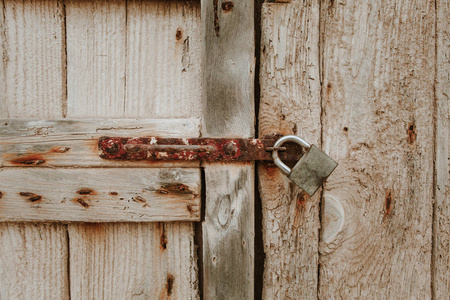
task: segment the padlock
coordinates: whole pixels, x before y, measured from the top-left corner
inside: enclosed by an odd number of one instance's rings
[[[277,140],[273,147],[274,149],[272,154],[274,162],[288,177],[291,180],[304,190],[308,195],[312,196],[320,187],[333,171],[337,167],[338,163],[331,158],[314,145],[311,145],[299,137],[292,135],[287,135]],[[277,147],[279,147],[286,142],[294,142],[308,149],[292,169],[292,170],[282,162],[279,157]]]

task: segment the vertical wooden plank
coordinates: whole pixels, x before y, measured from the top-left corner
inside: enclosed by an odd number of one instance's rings
[[[64,112],[66,83],[65,72],[64,26],[64,4],[60,1],[29,0],[20,2],[5,0],[4,5],[4,12],[3,51],[4,100],[7,104],[5,117],[14,118],[42,118],[61,117],[61,112]]]
[[[436,160],[435,165],[436,169],[434,219],[433,230],[433,292],[433,299],[444,299],[449,296],[450,288],[450,190],[449,180],[450,160],[450,148],[449,111],[450,89],[450,30],[449,26],[450,20],[450,2],[447,0],[437,0],[437,20],[436,24],[437,38],[437,60],[436,97],[437,107],[436,130]]]
[[[202,131],[203,136],[218,137],[250,137],[254,134],[254,1],[235,1],[202,0],[202,26],[204,43],[204,92],[203,117],[204,123]],[[205,299],[254,299],[254,163],[242,163],[240,164],[205,164],[206,190],[205,219],[203,223],[203,270],[204,274],[203,291]]]
[[[261,67],[260,74],[261,94],[259,120],[260,136],[272,133],[295,134],[320,147],[321,141],[321,111],[319,61],[319,2],[309,1],[294,1],[288,4],[272,3],[263,3],[262,16]],[[318,251],[320,220],[319,215],[320,190],[312,199],[275,168],[260,165],[258,170],[263,212],[263,230],[265,258],[263,299],[313,299],[317,297],[318,275]]]
[[[68,116],[85,118],[92,117],[115,117],[119,118],[124,116],[125,89],[126,27],[126,2],[122,0],[103,0],[97,1],[81,0],[68,0],[66,4],[67,50],[67,70]]]
[[[323,74],[322,94],[323,110],[323,148],[340,163],[325,185],[323,196],[324,202],[320,264],[319,294],[321,298],[370,298],[377,294],[387,298],[412,299],[431,299],[432,212],[433,200],[434,116],[435,35],[435,1],[367,1],[351,0],[343,2],[323,0],[321,14]]]
[[[0,247],[1,251],[0,260],[0,297],[3,299],[68,299],[68,272],[67,268],[68,260],[68,250],[67,229],[65,225],[57,224],[40,224],[2,223],[0,226]]]
[[[254,1],[242,1],[236,2],[213,0],[201,0],[202,14],[202,26],[204,42],[203,60],[204,64],[203,86],[205,94],[203,106],[204,112],[203,116],[204,122],[203,130],[204,136],[215,137],[254,137],[254,127],[255,123],[254,108],[254,15]]]
[[[3,54],[1,84],[3,88],[1,103],[0,118],[62,118],[64,113],[65,84],[64,15],[63,2],[54,0],[44,1],[12,1],[6,0],[0,9],[3,13],[1,40]],[[0,223],[0,299],[65,299],[69,298],[68,277],[68,250],[67,229],[65,225],[24,224],[20,223]]]
[[[161,118],[161,116],[177,118],[187,116],[201,116],[201,110],[201,51],[200,3],[197,1],[160,1],[132,0],[127,2],[127,84],[125,110],[126,115],[134,117]]]
[[[173,222],[175,223],[103,224],[98,223],[70,225],[71,275],[71,288],[73,285],[71,296],[74,299],[195,299],[197,295],[195,261],[193,261],[193,223],[187,223]],[[72,268],[76,268],[76,273],[72,272]]]
[[[199,22],[199,6],[188,3],[141,1],[130,1],[127,8],[125,1],[101,2],[101,7],[97,7],[97,1],[72,1],[67,2],[67,14],[75,13],[67,22],[87,23],[81,26],[68,24],[68,53],[69,70],[68,86],[77,86],[86,95],[98,95],[90,98],[88,105],[69,92],[69,107],[68,116],[95,117],[107,118],[114,117],[138,118],[191,117],[198,116],[200,112],[185,108],[199,107],[200,91],[190,91],[190,97],[172,93],[173,87],[183,86],[184,82],[195,82],[192,74],[184,76],[183,69],[172,67],[172,63],[178,66],[183,54],[177,43],[177,27],[168,26],[167,17],[173,18],[184,28],[188,28],[190,45],[194,56],[199,56],[199,34],[193,29]],[[139,224],[105,224],[103,228],[93,224],[69,225],[71,273],[71,294],[74,298],[163,299],[198,299],[197,264],[193,237],[194,229],[191,223],[145,223]],[[94,80],[91,70],[75,67],[70,77],[71,62],[75,63],[78,58],[77,49],[89,49],[85,55],[93,59],[88,64],[97,66],[110,75],[94,84],[86,82],[74,85],[71,81],[85,75]],[[157,95],[153,97],[144,97],[146,91],[151,92],[147,85],[154,86],[155,80],[158,85]],[[85,28],[96,28],[98,22],[103,30],[87,33]],[[111,64],[104,64],[102,53],[108,55],[107,60],[117,61]],[[163,43],[156,42],[147,35],[153,32]],[[125,68],[134,73],[129,76],[121,77]],[[126,88],[118,87],[126,77]],[[151,57],[157,54],[158,62],[153,62]],[[88,12],[94,9],[95,19]],[[76,36],[77,43],[70,42]],[[117,89],[110,93],[104,91]],[[92,47],[93,40],[96,46]],[[181,82],[176,85],[172,82]]]

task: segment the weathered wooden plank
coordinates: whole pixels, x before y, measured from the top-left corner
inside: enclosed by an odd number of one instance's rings
[[[90,97],[88,113],[83,103],[74,98],[68,116],[107,118],[118,116],[126,118],[161,118],[174,117],[174,111],[179,118],[191,118],[200,116],[200,112],[195,112],[185,108],[198,106],[198,96],[175,98],[158,107],[155,100],[168,99],[176,79],[180,78],[180,70],[169,67],[172,63],[168,44],[156,42],[146,35],[152,28],[169,36],[160,38],[165,41],[175,40],[176,32],[162,30],[168,23],[159,15],[167,15],[167,10],[173,7],[165,5],[155,5],[154,1],[130,2],[125,26],[123,12],[126,1],[114,2],[110,5],[108,1],[100,2],[104,9],[96,7],[98,0],[90,1],[73,1],[68,3],[78,7],[75,22],[86,22],[85,28],[94,28],[97,21],[107,33],[96,30],[91,40],[78,39],[79,44],[73,43],[68,45],[68,54],[75,53],[73,59],[78,59],[77,53],[78,49],[85,49],[91,65],[101,66],[105,80],[100,80],[95,84],[78,84],[79,88],[86,89],[85,94]],[[115,298],[121,299],[172,298],[198,299],[198,287],[194,239],[193,238],[194,229],[192,223],[141,223],[139,224],[108,224],[105,230],[97,231],[94,224],[78,225],[69,225],[71,273],[71,295],[75,298]],[[146,85],[158,76],[158,97],[144,97],[137,91],[129,91],[133,89],[148,91]],[[177,17],[186,28],[191,28],[190,23],[198,24],[198,19],[191,18],[199,13],[188,13],[183,5],[186,18],[182,18],[183,10],[178,10]],[[158,55],[158,63],[152,67],[143,63],[141,71],[137,72],[136,66],[149,56]],[[73,26],[73,35],[80,37],[85,35],[82,27]],[[140,14],[139,10],[149,12],[149,8],[157,9],[150,18],[144,14]],[[96,21],[90,17],[92,13],[83,14],[93,7],[96,11]],[[122,78],[124,70],[122,60],[132,73]],[[190,49],[198,49],[199,45],[195,44],[197,39],[193,38],[190,42]],[[82,68],[77,68],[74,80],[83,75]],[[122,92],[121,83],[126,77],[126,91]],[[112,63],[107,68],[102,64],[105,59]],[[95,49],[88,45],[93,39],[96,44]],[[136,54],[135,49],[138,45],[141,52]],[[191,55],[201,55],[195,51],[192,51]],[[96,55],[108,53],[107,57]],[[178,107],[184,107],[182,114]],[[127,39],[123,34],[127,29]],[[109,95],[108,90],[114,90]]]
[[[233,2],[213,0],[201,0],[202,16],[202,27],[204,42],[203,60],[204,64],[203,83],[204,94],[203,101],[203,136],[218,137],[253,137],[255,125],[254,90],[254,67],[255,63],[254,52],[254,22],[253,17],[254,3],[250,1]]]
[[[254,137],[254,17],[254,1],[242,1],[232,2],[212,0],[201,0],[202,16],[202,28],[204,44],[204,55],[203,59],[204,72],[203,85],[204,91],[202,136],[221,137]],[[205,164],[206,194],[205,219],[203,223],[203,294],[205,299],[254,299],[254,163],[241,163],[230,165]]]
[[[434,217],[433,232],[433,257],[432,262],[433,268],[432,272],[433,284],[433,299],[444,299],[450,294],[450,185],[449,181],[450,159],[450,134],[449,125],[450,109],[449,105],[450,95],[450,4],[448,0],[437,0],[437,12],[436,33],[437,41],[437,60],[436,97],[437,107],[436,130],[436,160],[435,164],[436,168]]]
[[[120,118],[124,117],[126,71],[125,70],[126,48],[126,0],[110,0],[88,1],[69,0],[65,2],[66,12],[67,59],[67,94],[68,116],[85,118],[92,117],[115,117]]]
[[[260,137],[271,133],[292,134],[297,135],[320,147],[321,139],[321,109],[319,63],[319,3],[315,1],[295,1],[288,4],[264,3],[262,10],[262,30],[260,82],[261,86],[260,114],[259,119]],[[265,258],[263,293],[263,299],[313,299],[317,297],[318,275],[318,248],[320,223],[319,214],[320,190],[312,199],[275,168],[260,165],[258,170],[263,213],[263,231]]]
[[[205,220],[203,224],[203,262],[204,276],[203,291],[205,299],[253,299],[254,238],[254,170],[253,163],[241,163],[234,166],[215,164],[209,164],[205,167],[206,187],[206,203]]]
[[[434,126],[435,26],[435,1],[370,1],[349,0],[344,2],[332,1],[323,2],[321,14],[323,77],[322,92],[323,116],[323,148],[340,163],[325,185],[323,196],[324,202],[320,264],[319,294],[321,298],[371,298],[378,294],[385,298],[412,299],[431,299],[431,276],[433,188]]]
[[[0,23],[2,27],[0,36],[3,54],[0,63],[2,69],[0,78],[2,89],[0,104],[0,118],[63,118],[65,111],[65,78],[64,7],[62,1],[14,1],[6,0],[0,8],[3,14]],[[46,225],[42,224],[36,225],[20,223],[0,223],[0,299],[69,299],[68,272],[68,251],[67,226],[59,224]]]
[[[8,118],[48,118],[55,117],[55,110],[58,117],[64,113],[66,81],[65,75],[64,26],[64,10],[62,1],[56,1],[28,0],[19,2],[10,0],[6,0],[3,5],[4,15],[4,30],[2,34],[3,56],[2,60],[3,68],[4,101],[6,101],[6,111],[2,114]]]
[[[193,299],[197,297],[195,253],[193,242],[193,223],[156,223],[151,225],[142,223],[134,224],[120,224],[97,223],[98,224],[70,225],[69,228],[71,253],[78,253],[71,256],[71,284],[78,288],[72,288],[71,298],[76,299]]]
[[[69,299],[68,272],[67,264],[68,260],[68,250],[67,229],[65,225],[57,224],[31,224],[9,223],[2,223],[0,226],[0,247],[1,251],[0,260],[0,298],[5,299]]]
[[[101,136],[141,137],[146,136],[179,137],[198,137],[200,133],[200,119],[144,119],[140,120],[124,119],[110,119],[100,120],[96,119],[74,120],[63,119],[59,120],[0,119],[0,166],[21,167],[147,167],[175,166],[177,162],[161,162],[106,160],[99,157],[97,142]],[[198,166],[196,161],[177,165],[184,167]]]
[[[6,168],[0,171],[0,221],[35,221],[84,222],[138,222],[161,221],[200,221],[200,171],[196,169],[154,169],[50,169]]]
[[[127,77],[126,100],[124,109],[127,116],[151,118],[163,117],[168,118],[201,116],[201,44],[200,1],[160,1],[132,0],[127,2],[127,57],[126,61]]]

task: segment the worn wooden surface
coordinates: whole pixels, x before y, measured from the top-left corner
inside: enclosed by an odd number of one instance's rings
[[[197,283],[197,273],[193,240],[193,223],[173,222],[175,223],[133,224],[128,223],[121,224],[95,223],[83,225],[71,225],[69,229],[71,258],[71,266],[70,270],[71,280],[71,299],[194,299],[198,298]]]
[[[132,0],[127,2],[127,56],[126,60],[127,78],[126,101],[124,109],[126,115],[135,117],[148,118],[183,118],[187,116],[192,117],[201,115],[201,83],[202,79],[201,60],[201,44],[200,1],[160,1]]]
[[[59,120],[0,119],[0,166],[19,167],[144,167],[179,166],[183,167],[198,166],[198,162],[179,163],[175,162],[156,162],[112,160],[103,159],[99,157],[97,143],[101,136],[139,137],[146,136],[177,137],[198,137],[200,133],[200,118],[190,119],[108,119],[100,120],[96,119],[76,120],[63,119]]]
[[[119,118],[124,117],[126,79],[126,71],[125,67],[126,55],[126,2],[122,0],[113,0],[87,1],[69,0],[65,2],[66,14],[67,62],[67,104],[68,116],[75,118],[102,117]]]
[[[450,158],[450,138],[449,121],[450,79],[450,2],[447,0],[437,0],[437,20],[436,24],[437,38],[437,55],[436,102],[437,110],[435,143],[436,141],[436,163],[435,194],[433,236],[433,283],[433,299],[445,299],[450,293],[450,186],[449,182]]]
[[[262,30],[260,79],[261,93],[259,120],[260,137],[271,133],[292,134],[297,135],[320,147],[321,139],[321,115],[319,61],[319,3],[315,1],[294,1],[289,4],[264,3],[262,10]],[[263,293],[263,299],[313,299],[317,297],[318,275],[318,249],[320,221],[319,217],[320,191],[312,198],[308,196],[275,167],[260,165],[258,170],[263,212],[263,231],[265,258]]]
[[[193,29],[198,22],[199,7],[188,3],[142,1],[71,1],[66,2],[67,22],[77,22],[78,26],[67,24],[67,53],[74,56],[72,60],[68,57],[68,117],[120,118],[162,118],[173,117],[173,111],[180,112],[176,116],[180,118],[191,118],[200,116],[201,112],[187,109],[191,106],[199,106],[201,91],[194,97],[184,97],[182,92],[156,109],[161,99],[169,99],[175,83],[183,76],[192,76],[190,80],[198,80],[199,74],[194,72],[183,75],[183,69],[168,67],[168,63],[182,60],[182,51],[169,50],[178,43],[176,30],[166,30],[169,14],[175,14],[180,24]],[[195,251],[193,235],[193,225],[188,223],[174,223],[166,227],[162,235],[160,223],[143,224],[109,224],[99,237],[94,225],[69,225],[70,249],[84,249],[86,244],[92,245],[94,251],[70,251],[71,296],[85,298],[104,298],[139,299],[154,298],[155,293],[161,298],[198,299],[198,288]],[[156,96],[145,97],[132,89],[140,89],[156,78],[159,88]],[[187,36],[191,36],[190,49],[198,49],[199,37],[196,30],[183,32]],[[159,55],[158,63],[147,65],[145,57]],[[162,43],[156,42],[147,36],[150,31],[157,32]],[[144,247],[155,243],[155,235],[164,246]],[[152,18],[138,12],[142,11],[152,11]],[[127,69],[134,73],[139,64],[140,71],[133,74],[124,74]],[[136,255],[119,254],[137,250]],[[183,10],[193,10],[183,15]],[[86,102],[80,101],[80,97],[86,98]],[[116,257],[121,257],[119,266]],[[181,246],[177,239],[183,241]]]
[[[225,2],[214,0],[201,0],[204,47],[203,57],[204,71],[203,85],[204,91],[202,136],[217,137],[252,137],[254,133],[254,37],[254,3],[250,1]],[[205,218],[203,225],[203,298],[208,299],[253,299],[254,293],[254,163],[238,163],[234,164],[205,164],[206,193]]]
[[[64,114],[65,84],[64,17],[62,1],[4,1],[0,9],[2,16],[0,20],[2,53],[0,85],[2,106],[0,112],[0,118],[62,118]],[[61,224],[37,225],[18,223],[0,223],[0,299],[68,299],[69,295],[67,226]]]
[[[434,118],[435,34],[435,1],[370,1],[349,0],[344,2],[332,1],[322,1],[321,20],[322,77],[322,99],[323,149],[341,163],[325,184],[323,196],[322,235],[320,247],[320,267],[319,294],[321,298],[371,298],[376,296],[400,299],[431,299],[431,269],[433,197]]]
[[[2,6],[3,16],[1,20],[3,27],[1,38],[1,42],[3,54],[2,59],[2,78],[1,87],[3,91],[3,96],[1,101],[7,104],[2,110],[3,118],[54,118],[64,116],[65,93],[66,89],[64,37],[64,5],[62,1],[37,1],[29,0],[23,1],[5,0]]]
[[[67,229],[65,225],[55,223],[51,224],[32,224],[10,223],[2,223],[0,226],[0,295],[1,299],[69,299],[68,252],[68,248]]]
[[[0,221],[53,221],[70,222],[74,221],[85,222],[138,222],[161,221],[200,221],[200,171],[196,169],[181,168],[177,169],[166,168],[162,169],[151,168],[93,169],[49,169],[9,168],[0,170]]]

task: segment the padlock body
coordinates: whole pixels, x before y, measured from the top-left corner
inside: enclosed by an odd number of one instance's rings
[[[309,195],[312,196],[319,188],[337,166],[338,164],[331,158],[314,145],[313,144],[292,169],[288,177]]]

